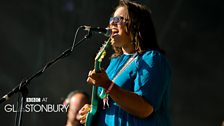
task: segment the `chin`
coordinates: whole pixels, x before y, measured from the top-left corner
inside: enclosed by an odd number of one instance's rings
[[[115,47],[118,47],[116,42],[112,41],[114,42],[111,42],[111,45]]]

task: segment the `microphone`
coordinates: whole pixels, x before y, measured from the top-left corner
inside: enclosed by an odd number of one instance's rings
[[[87,26],[83,25],[85,26],[82,26],[83,29],[87,31],[92,31],[97,33],[102,34],[107,37],[110,37],[112,33],[112,30],[108,28],[95,27]]]

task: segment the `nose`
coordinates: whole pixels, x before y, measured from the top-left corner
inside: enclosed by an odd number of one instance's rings
[[[117,23],[116,23],[113,21],[112,20],[109,24],[109,28],[111,29],[113,27],[117,27]]]

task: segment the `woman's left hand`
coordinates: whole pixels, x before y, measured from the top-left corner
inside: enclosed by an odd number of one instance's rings
[[[111,81],[108,77],[104,69],[102,68],[101,67],[100,72],[97,72],[94,70],[89,71],[88,78],[87,77],[87,82],[96,86],[100,86],[104,88],[107,88],[108,86],[111,82]]]

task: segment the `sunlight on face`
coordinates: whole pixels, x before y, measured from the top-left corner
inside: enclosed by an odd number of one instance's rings
[[[118,7],[116,11],[114,13],[113,17],[117,17],[121,17],[119,18],[121,20],[118,20],[119,19],[115,20],[116,18],[110,22],[110,27],[112,30],[112,37],[111,35],[112,40],[111,42],[114,46],[118,47],[122,47],[122,48],[124,47],[131,46],[131,40],[129,34],[126,29],[127,12],[127,9],[124,7]]]

